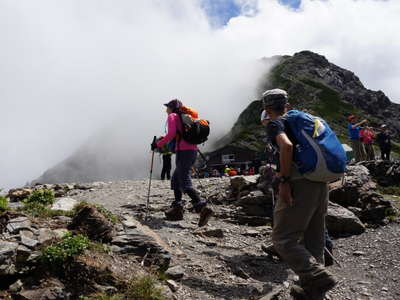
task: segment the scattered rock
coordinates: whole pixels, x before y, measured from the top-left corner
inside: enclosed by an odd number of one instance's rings
[[[63,197],[58,199],[57,199],[53,205],[51,206],[51,210],[72,211],[78,202],[78,201],[72,198],[67,197]]]
[[[326,224],[328,232],[334,235],[345,234],[360,234],[365,231],[365,227],[358,217],[354,215],[354,213],[343,207],[335,203],[329,202],[328,211],[326,218]]]
[[[253,230],[249,229],[251,230],[247,230],[243,233],[241,234],[245,236],[255,237],[259,235],[261,233],[257,230]]]
[[[15,274],[16,270],[15,266],[17,249],[18,247],[18,243],[4,241],[0,241],[0,275],[11,275]]]
[[[27,247],[23,245],[19,245],[17,249],[17,255],[16,260],[17,258],[17,263],[22,263],[26,262],[32,253],[32,250]]]
[[[7,229],[11,234],[15,234],[22,230],[28,230],[30,229],[32,224],[31,223],[27,217],[18,217],[14,219],[12,219],[10,220],[7,225]]]
[[[359,216],[362,222],[374,224],[380,224],[389,214],[394,208],[390,201],[386,200],[383,196],[376,192],[376,184],[371,180],[368,169],[362,165],[356,165],[354,166],[348,166],[348,170],[346,172],[345,180],[343,185],[335,186],[330,192],[329,196],[331,201],[340,205],[346,208],[349,207],[356,207],[361,209]]]
[[[53,232],[55,236],[55,238],[60,239],[65,236],[65,233],[66,235],[69,231],[67,229],[63,228],[61,228],[53,230]]]
[[[245,176],[247,177],[241,176],[234,176],[236,177],[231,177],[230,181],[230,185],[231,189],[235,192],[241,191],[244,189],[249,188],[252,186],[256,185],[258,176]]]
[[[21,231],[20,232],[20,238],[21,244],[29,248],[33,248],[37,246],[39,242],[36,240],[34,235],[31,231],[23,230]]]
[[[241,225],[256,226],[264,226],[270,224],[271,224],[271,219],[270,217],[250,216],[243,214],[239,214],[235,216],[235,222],[236,222]]]
[[[24,290],[16,294],[15,299],[20,300],[61,300],[65,299],[65,296],[64,289],[60,287],[45,287],[47,288],[42,288],[31,290]]]
[[[285,287],[276,287],[270,292],[266,295],[259,299],[260,300],[278,300],[280,295],[283,294],[284,288]]]
[[[353,254],[355,256],[361,256],[365,255],[365,252],[361,251],[354,251]]]
[[[177,265],[179,266],[175,266],[168,269],[165,273],[168,276],[172,279],[177,280],[179,280],[183,278],[185,274],[184,270],[181,266]]]
[[[366,167],[370,172],[373,178],[377,181],[379,185],[384,186],[400,186],[400,162],[386,161],[366,161],[361,164]]]
[[[224,236],[224,231],[221,229],[215,229],[199,228],[194,231],[193,234],[202,236],[219,238],[223,238]]]
[[[9,291],[12,293],[16,293],[20,291],[22,289],[23,285],[22,281],[19,278],[16,282],[9,286]]]
[[[111,243],[117,247],[112,248],[114,252],[121,254],[132,254],[141,257],[144,265],[148,266],[152,265],[159,266],[160,269],[167,269],[169,265],[171,258],[168,252],[159,245],[157,243],[154,239],[148,236],[141,234],[138,231],[135,235],[134,233],[129,234],[121,235],[114,237]]]
[[[33,190],[29,188],[21,188],[17,189],[13,189],[9,190],[7,197],[9,197],[10,201],[13,202],[20,201],[28,197],[32,194]]]
[[[248,279],[251,277],[239,266],[233,266],[232,271],[233,274],[244,279]]]
[[[89,190],[93,187],[92,186],[91,184],[80,183],[78,183],[74,185],[73,188],[79,190]]]
[[[177,292],[179,289],[179,285],[173,280],[167,280],[166,282],[168,286],[171,290],[173,292]]]
[[[135,222],[134,222],[129,218],[127,219],[122,220],[122,223],[125,228],[135,228],[137,227]]]
[[[40,244],[43,244],[55,238],[56,236],[56,234],[51,230],[47,228],[39,228],[38,233],[38,240]]]

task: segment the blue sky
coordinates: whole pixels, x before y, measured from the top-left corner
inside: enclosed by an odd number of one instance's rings
[[[202,0],[202,7],[206,12],[209,17],[211,25],[215,27],[221,27],[227,24],[228,21],[233,17],[235,17],[241,14],[241,8],[235,0]],[[287,5],[293,8],[297,8],[301,5],[301,0],[279,0],[283,5]]]

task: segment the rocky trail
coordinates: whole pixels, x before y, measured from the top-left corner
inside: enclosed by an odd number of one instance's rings
[[[222,204],[220,200],[224,198],[229,191],[230,181],[226,178],[209,178],[194,182],[198,189],[214,200],[212,206],[215,212],[215,217],[211,219],[207,227],[201,229],[197,227],[198,215],[187,211],[183,221],[171,222],[165,220],[163,212],[173,200],[173,195],[169,188],[169,182],[153,181],[150,200],[150,213],[146,222],[144,218],[148,181],[127,181],[91,184],[87,189],[72,190],[68,195],[79,201],[87,201],[101,204],[119,216],[130,216],[141,221],[144,226],[153,232],[172,249],[172,258],[168,274],[178,282],[179,288],[175,293],[176,299],[291,299],[289,295],[289,287],[295,276],[279,259],[268,257],[261,249],[261,245],[270,242],[271,227],[267,225],[261,226],[250,226],[235,224],[234,217],[239,208],[233,205]],[[399,281],[400,277],[400,225],[394,222],[389,225],[367,229],[364,234],[334,239],[334,254],[341,266],[335,265],[329,268],[341,279],[340,284],[327,295],[327,299],[400,299]]]
[[[165,220],[164,213],[174,199],[168,181],[154,180],[151,188],[149,212],[146,219],[148,180],[38,185],[9,191],[7,199],[3,197],[0,215],[0,298],[29,300],[94,299],[151,299],[158,300],[221,299],[276,300],[291,299],[290,289],[297,277],[285,263],[264,253],[263,246],[271,243],[271,219],[275,197],[272,193],[270,181],[272,169],[265,166],[260,169],[261,175],[198,179],[193,180],[195,185],[215,213],[206,227],[198,228],[199,216],[187,209],[183,221],[174,222]],[[377,162],[348,166],[344,180],[330,184],[330,200],[326,222],[329,233],[334,236],[333,253],[339,263],[329,267],[341,282],[327,294],[326,299],[400,299],[400,255],[398,250],[400,246],[399,196],[381,195],[380,190],[397,192],[400,178],[400,163]],[[165,297],[137,295],[145,284],[140,279],[152,281],[148,293],[162,291]],[[191,207],[187,197],[186,206]]]

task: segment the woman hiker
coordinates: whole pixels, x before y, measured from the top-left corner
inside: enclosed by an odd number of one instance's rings
[[[185,141],[180,134],[183,130],[182,120],[180,116],[180,110],[183,105],[181,101],[174,99],[165,104],[168,116],[167,121],[167,135],[157,142],[151,145],[152,150],[163,147],[167,143],[175,139],[176,143],[175,152],[176,150],[176,168],[172,176],[171,183],[171,188],[174,192],[175,199],[172,203],[170,208],[165,213],[166,219],[172,221],[178,221],[183,219],[184,209],[184,202],[182,199],[183,193],[186,193],[191,199],[194,211],[200,214],[199,225],[200,227],[206,225],[209,219],[213,215],[213,211],[208,207],[206,202],[201,200],[198,192],[193,187],[190,174],[193,166],[196,160],[198,150],[197,145],[191,144]]]

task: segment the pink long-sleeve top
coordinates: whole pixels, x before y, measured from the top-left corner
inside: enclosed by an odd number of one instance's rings
[[[162,147],[166,144],[172,140],[177,136],[178,132],[182,132],[183,128],[182,123],[180,119],[178,114],[174,113],[172,113],[168,115],[167,122],[167,132],[166,136],[161,139],[161,140],[157,142],[157,147],[161,148]],[[182,139],[181,139],[177,142],[175,151],[182,150],[198,150],[198,149],[197,145],[191,144]]]

